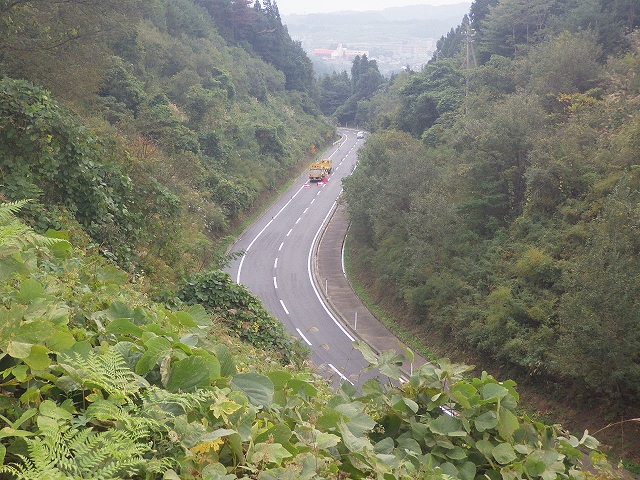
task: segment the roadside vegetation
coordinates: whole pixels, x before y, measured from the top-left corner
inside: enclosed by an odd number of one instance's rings
[[[507,91],[482,89],[484,68],[460,69],[459,57],[444,58],[420,73],[406,73],[387,83],[371,59],[355,60],[344,102],[336,102],[314,77],[310,61],[281,23],[276,1],[183,0],[105,1],[0,0],[0,477],[14,479],[103,479],[460,478],[619,478],[596,438],[524,415],[515,383],[443,359],[421,368],[401,385],[398,365],[406,359],[388,351],[376,358],[365,344],[356,346],[382,377],[356,391],[347,384],[335,391],[308,365],[306,349],[266,312],[257,298],[222,272],[230,234],[335,139],[335,120],[369,122],[371,131],[356,175],[345,184],[357,242],[356,262],[369,257],[378,282],[407,304],[415,325],[435,327],[447,337],[528,372],[543,357],[533,376],[597,399],[603,394],[615,400],[616,415],[627,415],[636,384],[631,329],[634,267],[637,170],[634,166],[634,37],[605,35],[611,45],[598,44],[596,33],[567,33],[540,44],[540,57],[497,58],[486,73],[504,81]],[[600,54],[583,67],[589,74],[580,88],[543,96],[549,51],[561,56],[568,46],[590,40],[581,60],[596,52],[620,52],[607,66]],[[562,345],[576,353],[558,379],[553,369]],[[586,350],[588,337],[604,334],[615,333],[607,349]],[[583,367],[595,356],[608,363],[610,379]],[[538,97],[526,90],[526,78],[537,78]],[[564,342],[544,355],[546,338]],[[581,312],[589,312],[590,323],[576,325]],[[606,326],[597,319],[609,307]]]
[[[393,316],[434,351],[471,359],[518,380],[558,402],[588,413],[572,420],[600,428],[621,455],[639,459],[640,337],[639,190],[637,87],[640,46],[638,33],[627,33],[640,22],[632,3],[536,1],[477,1],[459,27],[440,40],[437,55],[422,72],[405,72],[395,77],[356,110],[368,113],[366,124],[372,132],[360,154],[359,168],[344,183],[355,258],[374,303],[384,303]]]
[[[326,381],[303,365],[304,356],[292,352],[281,327],[266,321],[254,296],[220,273],[185,284],[173,308],[147,300],[122,271],[100,256],[86,256],[58,235],[40,236],[14,216],[23,203],[4,203],[0,208],[0,266],[2,298],[0,340],[3,379],[0,400],[2,478],[33,479],[103,479],[364,478],[458,478],[472,480],[478,475],[553,478],[581,478],[585,457],[602,478],[614,478],[614,472],[591,435],[572,436],[557,426],[543,425],[517,413],[518,396],[512,381],[500,382],[488,375],[469,380],[463,376],[469,367],[442,362],[420,368],[401,389],[390,384],[400,378],[397,355],[388,353],[376,358],[365,344],[359,346],[364,355],[390,382],[369,380],[358,393],[348,382],[334,393]],[[195,297],[205,304],[190,304]]]

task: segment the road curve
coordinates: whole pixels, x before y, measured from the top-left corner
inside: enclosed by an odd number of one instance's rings
[[[226,270],[236,282],[242,284],[261,299],[266,309],[283,323],[288,330],[303,341],[312,351],[311,360],[321,373],[335,384],[346,380],[358,386],[365,380],[374,376],[375,372],[362,373],[367,363],[359,352],[352,347],[356,339],[331,312],[323,300],[322,285],[316,286],[313,277],[313,258],[314,246],[336,205],[336,201],[342,191],[341,179],[352,172],[357,162],[357,151],[364,141],[356,138],[357,130],[339,129],[342,139],[324,153],[323,158],[332,158],[333,170],[326,183],[309,183],[305,172],[293,182],[292,186],[236,240],[231,251],[245,250],[245,254],[233,262]]]

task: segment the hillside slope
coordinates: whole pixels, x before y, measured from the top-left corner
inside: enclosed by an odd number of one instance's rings
[[[335,128],[321,116],[315,104],[315,85],[310,61],[286,33],[275,10],[225,6],[225,2],[200,3],[187,0],[144,2],[54,2],[39,0],[27,9],[22,2],[7,3],[0,38],[0,73],[5,76],[1,90],[0,169],[5,200],[35,199],[22,213],[41,232],[51,227],[72,230],[75,241],[88,234],[81,244],[99,249],[129,271],[151,280],[152,285],[173,284],[185,273],[219,264],[225,244],[220,242],[249,211],[284,184],[292,171],[311,160],[321,146],[334,140]],[[230,32],[226,27],[230,19],[243,25]]]
[[[438,353],[476,359],[483,367],[501,371],[558,401],[587,412],[585,428],[594,431],[604,428],[620,454],[639,459],[638,400],[640,393],[640,315],[637,307],[640,296],[637,112],[638,35],[624,33],[640,23],[635,9],[608,2],[488,2],[474,2],[469,18],[440,42],[436,59],[420,72],[400,75],[382,92],[359,107],[372,131],[362,152],[359,168],[344,186],[358,261],[374,303],[384,303],[414,336],[420,337]]]

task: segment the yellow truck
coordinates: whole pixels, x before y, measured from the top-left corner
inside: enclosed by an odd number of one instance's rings
[[[321,160],[317,162],[312,163],[309,167],[308,177],[310,181],[315,182],[322,181],[325,177],[331,173],[332,169],[332,160],[327,158]]]

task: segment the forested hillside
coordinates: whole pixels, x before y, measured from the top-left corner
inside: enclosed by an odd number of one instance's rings
[[[469,377],[469,367],[443,359],[415,370],[403,384],[398,366],[407,359],[389,351],[377,356],[364,344],[354,345],[381,375],[382,381],[367,381],[358,392],[347,382],[336,392],[307,363],[307,352],[263,307],[260,300],[218,269],[224,261],[225,237],[335,138],[335,126],[319,112],[319,94],[308,59],[282,26],[275,1],[187,0],[0,0],[0,425],[0,477],[11,479],[283,479],[381,479],[621,478],[589,432],[575,434],[522,413],[514,382],[483,374]],[[431,248],[426,246],[432,231],[424,230],[421,247],[445,255],[436,242],[457,231],[463,238],[452,247],[474,252],[485,269],[477,268],[479,280],[500,275],[509,258],[496,256],[498,269],[487,267],[483,248],[509,235],[509,217],[483,222],[458,213],[455,194],[463,198],[474,167],[461,161],[466,139],[450,144],[446,127],[457,121],[479,125],[498,118],[491,109],[505,93],[487,93],[485,112],[479,105],[480,82],[474,80],[467,117],[453,108],[444,116],[431,150],[410,134],[390,130],[372,138],[363,158],[363,171],[371,171],[387,153],[407,163],[399,173],[410,175],[412,163],[439,151],[436,162],[421,161],[443,188],[441,197],[430,197],[420,169],[396,185],[387,224],[406,213],[405,187],[414,182],[425,212],[433,203],[449,214]],[[578,197],[575,207],[576,251],[590,247],[579,235],[593,225],[605,262],[631,248],[632,231],[619,235],[621,252],[607,250],[608,226],[597,222],[603,212],[628,204],[634,180],[631,107],[627,115],[592,117],[591,129],[566,148],[596,148],[587,141],[604,118],[611,122],[610,158],[618,147],[629,154],[628,163],[596,168],[583,180],[585,192],[595,191],[593,205]],[[378,100],[372,96],[383,83],[373,61],[361,58],[354,69],[347,115],[375,113]],[[607,95],[574,93],[553,116],[558,125],[599,105],[607,113]],[[610,71],[618,72],[615,102],[630,102],[633,89],[624,69],[634,69],[633,50]],[[520,265],[540,290],[548,288],[547,260]],[[604,284],[596,259],[586,258],[573,277],[577,285],[583,270]],[[466,180],[449,193],[443,180],[454,174]],[[539,157],[551,159],[556,144],[550,135]],[[589,205],[593,223],[582,224],[580,205]],[[615,212],[611,224],[625,225],[628,218]],[[367,211],[354,232],[375,218]],[[382,181],[390,170],[379,168],[374,182]],[[373,223],[372,240],[386,233]],[[490,185],[480,190],[476,204],[484,201]],[[490,130],[482,144],[488,149],[494,132]],[[479,312],[484,298],[480,290],[475,295]],[[544,124],[545,110],[540,106],[538,122]],[[591,177],[602,186],[589,190]],[[393,269],[380,280],[391,282]],[[406,266],[387,264],[398,272]]]
[[[640,38],[633,30],[640,22],[640,1],[480,0],[473,2],[469,17],[440,41],[437,55],[422,72],[407,72],[392,79],[376,96],[359,104],[357,110],[368,114],[366,123],[372,132],[361,152],[359,168],[344,184],[352,228],[354,256],[370,293],[436,352],[475,358],[480,364],[493,365],[559,400],[570,400],[585,410],[604,413],[590,417],[593,427],[616,423],[617,446],[637,455],[640,436],[631,419],[639,417],[640,379],[640,173],[638,133],[638,74],[640,70]]]
[[[299,45],[291,40],[281,22],[276,3],[178,0],[83,1],[0,1],[0,182],[4,200],[34,199],[21,213],[39,232],[51,228],[72,230],[72,240],[97,249],[130,272],[149,280],[157,291],[176,282],[184,274],[218,264],[225,246],[218,241],[264,197],[274,194],[295,168],[305,163],[335,137],[334,127],[320,114],[312,65]]]

